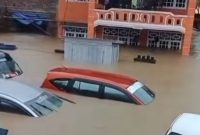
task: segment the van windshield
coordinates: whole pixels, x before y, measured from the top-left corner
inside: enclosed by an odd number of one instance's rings
[[[46,92],[43,92],[41,95],[34,99],[25,103],[31,110],[39,116],[45,116],[52,112],[57,111],[62,105],[62,100],[56,96]]]
[[[5,79],[9,78],[13,78],[13,77],[21,75],[23,73],[20,67],[19,66],[14,60],[8,61],[4,58],[1,58],[0,61],[0,78],[5,78]]]
[[[147,87],[141,83],[139,82],[135,82],[135,83],[130,86],[129,86],[127,90],[137,97],[138,98],[145,104],[149,104],[150,103],[154,100],[155,96],[155,94]]]

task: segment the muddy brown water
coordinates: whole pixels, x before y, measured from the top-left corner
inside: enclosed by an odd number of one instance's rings
[[[46,117],[34,118],[14,113],[0,112],[0,127],[9,129],[9,135],[76,135],[164,135],[174,118],[181,113],[185,112],[200,113],[200,80],[200,59],[197,51],[194,56],[184,57],[179,54],[173,52],[159,51],[147,51],[136,50],[129,48],[122,48],[120,51],[120,63],[111,66],[107,65],[92,65],[86,64],[84,65],[74,64],[64,61],[63,54],[55,54],[53,49],[62,48],[63,41],[41,35],[29,34],[21,34],[13,33],[11,34],[0,34],[0,42],[6,42],[16,44],[19,49],[15,51],[9,52],[16,60],[24,71],[23,75],[15,79],[37,87],[40,86],[48,70],[54,67],[62,65],[85,67],[95,69],[99,69],[111,72],[126,74],[136,78],[140,80],[150,87],[156,94],[156,98],[154,102],[146,106],[139,106],[132,104],[108,100],[103,100],[61,93],[57,93],[76,102],[76,105],[65,102],[62,108],[57,112],[53,113]],[[156,57],[158,62],[155,64],[139,63],[135,63],[131,60],[138,54],[150,54]]]

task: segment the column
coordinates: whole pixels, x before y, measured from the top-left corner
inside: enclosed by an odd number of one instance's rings
[[[89,1],[88,10],[88,38],[94,38],[95,36],[95,28],[94,24],[95,18],[95,11],[94,13],[95,5],[96,5],[95,0],[91,0]]]
[[[189,0],[188,3],[187,16],[189,17],[185,18],[184,22],[184,26],[186,29],[186,31],[184,37],[182,51],[182,55],[187,56],[191,55],[190,54],[192,43],[192,37],[193,25],[195,12],[196,6],[196,0]]]

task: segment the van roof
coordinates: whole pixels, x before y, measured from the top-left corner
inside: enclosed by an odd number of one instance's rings
[[[171,128],[172,132],[173,132],[185,135],[200,135],[200,115],[196,114],[186,113],[181,114],[177,119],[176,119]]]
[[[104,82],[111,83],[113,82],[115,85],[118,84],[118,86],[126,88],[128,87],[136,81],[137,81],[136,79],[123,75],[112,73],[105,72],[96,70],[86,69],[79,68],[65,67],[60,67],[50,70],[50,72],[59,72],[68,73],[72,74],[77,75],[88,77],[92,79]]]
[[[39,88],[34,88],[28,85],[24,84],[21,83],[16,81],[4,79],[0,79],[0,95],[3,95],[8,96],[12,98],[16,99],[21,102],[24,103],[37,97],[43,92],[43,90]]]

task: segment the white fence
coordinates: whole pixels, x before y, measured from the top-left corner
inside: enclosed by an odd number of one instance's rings
[[[79,63],[100,64],[115,64],[118,62],[119,58],[119,45],[110,41],[99,40],[95,39],[90,39],[72,38],[66,38],[65,41],[65,45],[64,50],[65,54],[64,55],[65,59],[66,59],[72,62]]]

